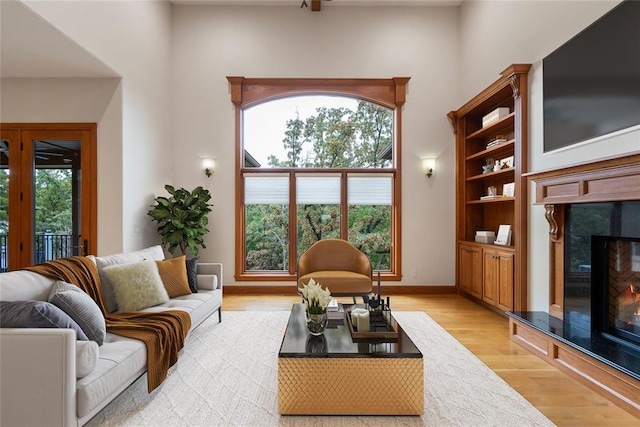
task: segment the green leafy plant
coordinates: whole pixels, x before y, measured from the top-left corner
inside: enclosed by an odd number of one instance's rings
[[[153,218],[158,224],[157,230],[162,239],[162,244],[172,255],[178,246],[184,255],[188,249],[193,256],[197,256],[199,250],[198,246],[206,248],[203,237],[210,231],[205,227],[209,224],[207,216],[213,205],[208,203],[211,198],[211,193],[206,189],[200,186],[196,188],[191,192],[183,188],[176,189],[170,185],[165,185],[165,189],[169,192],[170,197],[157,196],[154,204],[147,214]]]

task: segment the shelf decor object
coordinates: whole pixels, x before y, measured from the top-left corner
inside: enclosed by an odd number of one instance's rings
[[[504,197],[514,197],[515,185],[515,183],[511,182],[512,183],[507,183],[503,184],[503,191],[502,193]]]
[[[499,78],[457,110],[447,113],[454,127],[456,150],[456,286],[459,293],[483,302],[496,311],[527,310],[527,274],[526,267],[528,194],[526,180],[523,176],[527,171],[527,141],[528,75],[531,64],[512,64],[501,73]],[[485,238],[476,239],[476,230],[492,230],[495,234],[503,223],[511,225],[511,236],[504,245],[497,245]],[[489,192],[490,187],[498,190]]]
[[[486,127],[498,121],[503,118],[509,114],[509,107],[499,107],[489,113],[482,118],[482,128]]]
[[[495,232],[491,231],[483,230],[477,230],[476,233],[475,238],[475,242],[487,244],[493,244],[496,238],[496,236]]]
[[[376,310],[374,311],[369,311],[369,327],[364,331],[359,331],[353,320],[350,312],[346,316],[347,322],[353,343],[394,343],[398,342],[398,333],[397,328],[394,328],[395,320],[391,315],[390,310]],[[356,307],[351,310],[358,310]]]
[[[500,225],[497,236],[494,242],[494,244],[498,245],[502,245],[505,246],[510,245],[511,237],[511,226],[509,225]]]

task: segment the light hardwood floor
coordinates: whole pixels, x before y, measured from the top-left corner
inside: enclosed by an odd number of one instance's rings
[[[450,333],[558,426],[640,426],[640,420],[601,396],[509,340],[507,318],[493,312],[466,298],[450,294],[444,295],[391,295],[391,310],[424,311]],[[223,322],[224,311],[257,310],[290,310],[292,303],[301,302],[298,296],[260,295],[225,295],[223,302]]]

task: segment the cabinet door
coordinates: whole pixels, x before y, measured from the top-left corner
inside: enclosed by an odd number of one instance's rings
[[[465,245],[460,245],[459,249],[460,257],[459,255],[460,263],[459,268],[460,286],[464,291],[479,298],[482,298],[482,274],[481,251],[479,248]]]
[[[486,302],[492,305],[497,305],[497,294],[498,290],[497,287],[499,271],[498,268],[497,255],[495,250],[485,250],[483,252],[483,294],[482,299]]]
[[[514,256],[510,253],[497,253],[498,271],[498,295],[497,306],[504,311],[511,311],[513,308],[513,298],[514,276]]]

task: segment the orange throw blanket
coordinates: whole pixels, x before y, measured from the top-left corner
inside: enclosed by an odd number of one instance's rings
[[[25,269],[52,278],[74,284],[79,287],[95,300],[105,316],[108,331],[118,335],[141,340],[146,344],[147,352],[147,365],[148,389],[149,393],[159,386],[166,378],[168,370],[178,359],[178,352],[183,348],[185,339],[191,326],[191,318],[187,312],[179,310],[172,310],[152,313],[142,312],[109,313],[106,306],[96,265],[89,258],[76,256],[56,260],[39,264]]]

